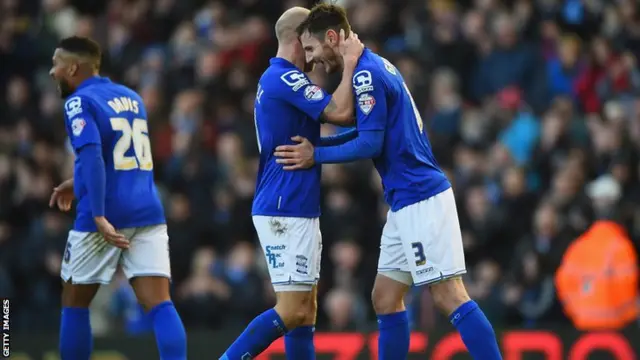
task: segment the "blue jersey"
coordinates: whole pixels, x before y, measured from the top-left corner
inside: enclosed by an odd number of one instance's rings
[[[106,182],[105,217],[117,229],[147,226],[165,223],[164,211],[154,182],[153,169],[146,110],[139,95],[125,86],[113,83],[108,78],[94,77],[83,82],[66,101],[64,107],[66,129],[71,141],[72,146],[77,155],[82,147],[93,144],[101,147],[105,166]],[[76,231],[91,232],[97,231],[92,214],[86,179],[82,175],[81,163],[76,155],[74,174],[74,191],[77,201],[77,215],[74,227]]]
[[[283,171],[283,165],[276,163],[276,158],[273,154],[277,146],[295,143],[290,139],[297,134],[306,138],[316,146],[320,138],[320,116],[332,98],[320,88],[313,84],[303,72],[290,62],[281,58],[272,58],[268,69],[264,72],[259,81],[254,108],[254,116],[260,159],[256,190],[252,211],[253,215],[299,217],[320,217],[320,188],[321,168],[319,164],[305,170],[291,171]]]
[[[353,89],[355,96],[357,125],[358,131],[367,130],[384,131],[384,142],[381,154],[372,160],[381,177],[386,201],[394,211],[429,198],[451,187],[450,183],[436,161],[432,152],[430,143],[424,131],[424,125],[418,110],[401,74],[390,62],[365,48],[354,73],[353,80]]]

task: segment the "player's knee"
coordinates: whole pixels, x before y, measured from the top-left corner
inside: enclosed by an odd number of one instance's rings
[[[308,305],[306,311],[305,319],[301,325],[305,326],[310,325],[315,325],[316,321],[317,311],[317,298],[313,295],[308,303]]]
[[[457,277],[455,278],[447,279],[431,285],[430,287],[431,293],[434,303],[445,315],[449,315],[461,305],[470,300],[461,278]]]
[[[290,330],[300,326],[305,325],[310,321],[315,322],[315,300],[312,296],[311,292],[305,292],[298,291],[294,292],[282,292],[277,294],[278,298],[275,308],[284,323],[286,328]]]
[[[372,293],[372,303],[376,314],[388,314],[398,312],[405,310],[404,301],[404,297],[409,288],[408,285],[384,275],[379,274],[377,275]]]
[[[73,284],[70,282],[63,282],[62,297],[61,302],[63,307],[85,308],[89,307],[99,288],[100,284]]]
[[[303,325],[307,321],[309,316],[308,312],[304,309],[276,309],[287,329],[291,330]]]
[[[372,303],[376,314],[388,314],[398,312],[404,310],[404,305],[403,298],[397,294],[392,293],[388,293],[383,289],[378,288],[374,288],[372,292]]]
[[[138,301],[145,311],[149,311],[163,302],[170,301],[169,280],[163,277],[136,277],[130,280]]]

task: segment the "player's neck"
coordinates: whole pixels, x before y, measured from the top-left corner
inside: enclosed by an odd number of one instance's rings
[[[286,46],[280,46],[277,51],[276,56],[277,58],[281,58],[286,60],[293,64],[297,67],[301,69],[304,69],[304,64],[297,61],[297,56],[295,56],[295,51],[294,51],[290,48]]]
[[[74,85],[78,86],[84,82],[89,79],[91,79],[100,75],[97,73],[87,73],[83,75],[78,77],[77,84]]]

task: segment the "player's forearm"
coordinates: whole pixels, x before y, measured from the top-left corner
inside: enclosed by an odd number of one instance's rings
[[[357,129],[354,128],[342,133],[337,134],[324,137],[321,137],[320,142],[320,146],[335,146],[343,144],[356,138],[358,135]]]
[[[338,146],[318,147],[314,149],[314,159],[316,163],[343,163],[357,160],[377,157],[381,153],[384,139],[384,131],[363,131],[358,133],[358,136],[352,140]]]
[[[346,126],[353,124],[353,111],[354,107],[352,89],[352,81],[356,63],[345,63],[341,81],[334,93],[332,95],[332,99],[331,101],[323,113],[323,117],[326,122],[337,125]]]
[[[82,175],[86,182],[87,191],[90,202],[93,218],[105,216],[106,181],[106,174],[104,161],[102,155],[100,146],[91,144],[83,147],[79,153],[80,166],[82,170]]]

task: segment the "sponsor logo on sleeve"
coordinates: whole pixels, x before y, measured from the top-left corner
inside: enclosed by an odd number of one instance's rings
[[[287,85],[293,89],[293,91],[297,91],[304,86],[309,84],[309,81],[305,75],[301,72],[297,70],[292,70],[285,73],[280,77],[283,82]]]
[[[366,70],[361,70],[354,75],[352,81],[353,79],[353,85],[356,95],[359,95],[365,92],[369,92],[374,90],[374,87],[372,85],[372,75],[370,71]]]
[[[67,100],[64,105],[66,114],[69,119],[76,115],[80,114],[83,110],[82,109],[82,105],[81,98],[77,96],[76,96]]]

